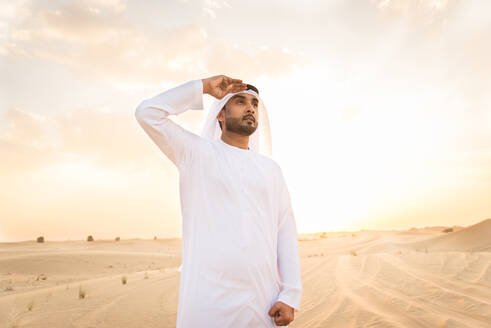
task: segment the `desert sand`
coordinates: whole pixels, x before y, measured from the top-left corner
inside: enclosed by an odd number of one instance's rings
[[[446,233],[434,228],[399,231],[368,231],[301,235],[299,239],[304,292],[300,309],[290,327],[491,327],[491,218],[472,226]],[[45,327],[53,328],[84,327],[160,327],[175,327],[181,256],[181,239],[100,241],[96,238],[94,242],[80,241],[53,242],[48,240],[44,243],[26,242],[0,243],[0,327]]]

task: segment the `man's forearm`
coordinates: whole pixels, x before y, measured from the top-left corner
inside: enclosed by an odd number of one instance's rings
[[[135,112],[136,119],[147,134],[166,155],[173,162],[179,167],[193,150],[193,146],[198,137],[190,132],[181,127],[167,117],[171,114],[176,115],[190,109],[198,110],[203,108],[202,103],[202,80],[193,80],[163,92],[151,98],[145,100],[140,103]]]
[[[299,310],[302,289],[300,273],[300,267],[296,232],[291,230],[289,231],[284,230],[279,237],[278,254],[278,266],[282,281],[281,282],[282,289],[279,295],[278,300],[298,310]]]
[[[281,285],[282,289],[278,298],[278,300],[298,310],[300,305],[300,300],[302,291],[299,254],[298,245],[298,237],[295,219],[290,197],[284,178],[281,176],[279,195],[280,201],[280,206],[278,234],[278,243],[277,247],[278,263],[278,269],[282,280]]]
[[[154,110],[165,111],[164,115],[166,116],[172,114],[176,115],[190,109],[194,109],[198,110],[203,108],[202,98],[203,90],[203,85],[202,80],[193,80],[163,92],[151,98],[145,100],[141,102],[136,111],[137,118],[146,112]]]

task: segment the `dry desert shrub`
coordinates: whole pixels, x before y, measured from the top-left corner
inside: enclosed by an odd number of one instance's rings
[[[36,242],[39,243],[44,243],[45,241],[45,240],[44,236],[39,236],[38,238],[37,236]]]
[[[116,243],[118,241],[120,241],[120,237],[119,236],[115,238]]]
[[[155,237],[152,239],[157,240],[157,236],[153,236]]]
[[[79,289],[79,299],[85,299],[86,295],[86,293],[85,288],[84,290],[80,284]]]
[[[442,231],[442,232],[447,233],[453,232],[454,231],[453,228],[447,228],[443,230]]]
[[[350,254],[353,256],[357,256],[358,255],[356,251],[352,250],[351,249]]]
[[[47,276],[43,273],[39,275],[38,275],[36,279],[36,281],[43,280],[47,280]]]
[[[90,235],[87,237],[87,241],[90,242],[94,241],[94,239],[92,235]]]
[[[32,311],[34,305],[34,301],[32,300],[28,305],[28,311]]]
[[[121,280],[123,285],[125,285],[127,282],[127,277],[126,276],[122,276]]]
[[[144,277],[144,279],[148,279],[149,277],[148,278],[148,274],[149,273],[145,272]]]
[[[6,279],[6,286],[4,288],[5,291],[12,291],[14,290],[12,284],[12,279],[8,279],[7,281]]]

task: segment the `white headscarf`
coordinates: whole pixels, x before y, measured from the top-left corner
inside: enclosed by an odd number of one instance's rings
[[[217,117],[220,111],[230,98],[237,94],[244,93],[254,95],[258,100],[258,126],[256,130],[249,138],[249,148],[252,150],[267,156],[271,156],[272,151],[271,132],[266,108],[258,94],[250,89],[225,95],[222,99],[215,99],[212,104],[209,110],[201,135],[203,137],[211,139],[217,139],[221,138],[221,131]]]

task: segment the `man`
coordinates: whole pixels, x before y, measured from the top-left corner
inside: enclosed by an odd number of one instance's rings
[[[265,108],[255,87],[245,84],[240,80],[221,75],[199,80],[190,81],[144,101],[137,108],[135,114],[138,122],[153,141],[178,168],[180,177],[180,192],[182,216],[182,231],[183,254],[178,305],[177,328],[207,327],[212,328],[246,328],[287,326],[294,318],[294,311],[299,309],[302,288],[300,277],[297,231],[289,194],[280,167],[270,158],[259,153],[260,147],[268,143],[260,140],[270,136]],[[168,114],[178,114],[188,109],[202,110],[202,96],[205,92],[215,98],[201,137],[184,129],[168,118]]]

